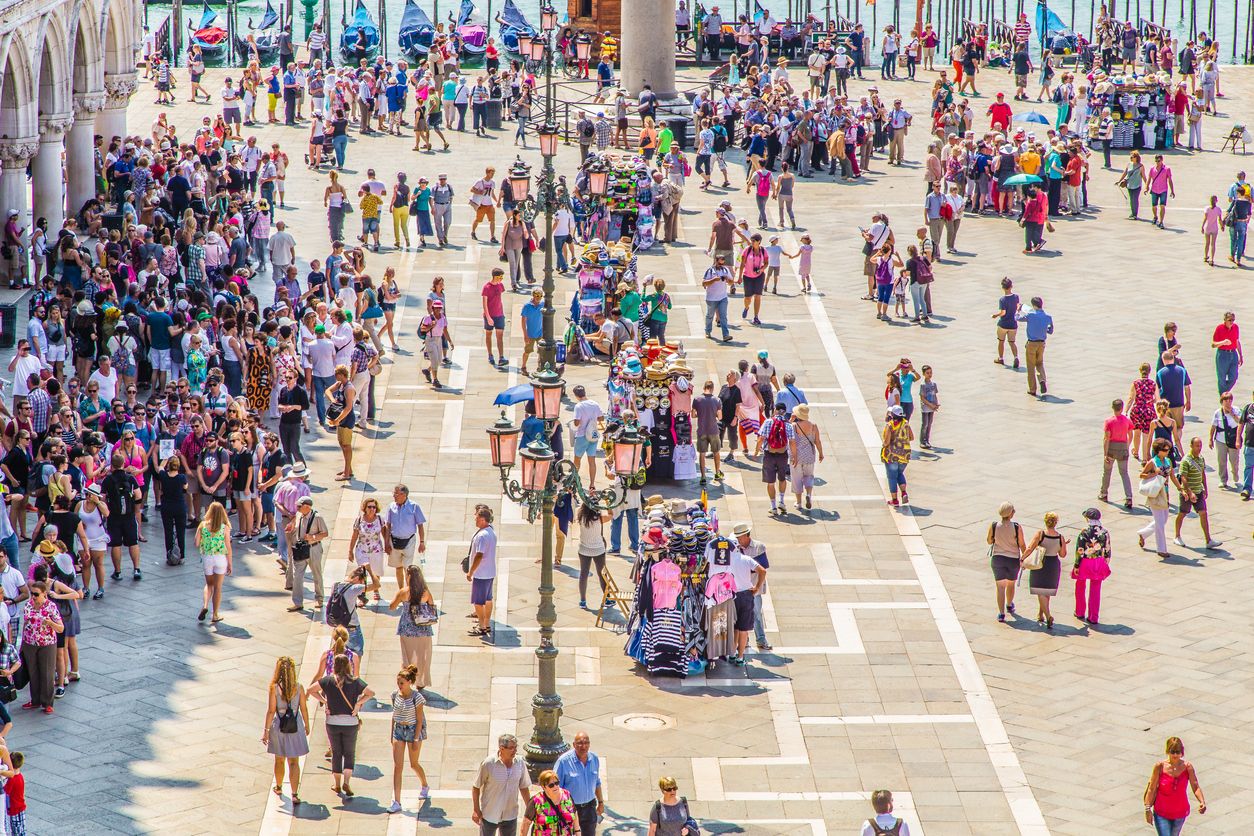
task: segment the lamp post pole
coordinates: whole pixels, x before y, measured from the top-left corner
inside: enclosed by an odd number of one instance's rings
[[[539,643],[535,651],[538,662],[538,689],[532,700],[533,730],[531,738],[524,748],[528,769],[534,781],[542,770],[552,767],[557,758],[569,748],[559,727],[564,704],[556,686],[556,666],[559,650],[554,642],[556,614],[553,598],[554,592],[554,509],[560,469],[555,467],[550,469],[541,503],[542,527],[542,551],[541,572],[536,620],[539,627]],[[556,352],[553,297],[555,290],[552,236],[556,201],[553,136],[555,132],[552,75],[557,15],[547,4],[541,13],[541,31],[536,39],[544,42],[545,103],[543,133],[550,135],[541,147],[543,163],[542,175],[537,194],[543,204],[546,242],[543,276],[544,308],[542,318],[542,341],[538,351],[541,382],[562,382],[556,371]],[[545,419],[546,443],[551,435],[557,418]]]

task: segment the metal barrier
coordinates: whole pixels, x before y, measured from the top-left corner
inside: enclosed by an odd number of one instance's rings
[[[596,79],[577,79],[568,81],[554,82],[554,111],[563,143],[569,145],[575,138],[574,128],[583,114],[593,116],[599,111],[607,111],[607,117],[614,121],[613,111],[614,105],[612,96],[601,102],[596,101]],[[714,89],[714,81],[706,81],[676,87],[676,94],[690,103],[698,91]],[[545,87],[538,86],[539,95],[528,124],[533,131],[543,125],[546,109],[543,96]],[[628,141],[633,147],[637,147],[642,124],[637,117],[632,116],[628,125]],[[675,114],[659,106],[656,125],[667,119],[691,114]],[[561,91],[566,91],[571,95],[563,95]]]

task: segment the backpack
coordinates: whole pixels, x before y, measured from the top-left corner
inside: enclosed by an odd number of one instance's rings
[[[111,359],[114,366],[120,372],[132,365],[133,359],[132,351],[126,344],[126,337],[118,337],[119,346],[111,353]]]
[[[713,145],[713,149],[715,153],[721,153],[726,151],[728,147],[728,138],[726,128],[720,124],[713,127],[714,138]]]
[[[787,448],[787,425],[781,418],[773,418],[766,440],[767,448],[769,452],[780,452]]]
[[[902,828],[903,822],[901,818],[896,819],[892,827],[886,829],[880,826],[873,817],[867,820],[874,832],[875,836],[898,836]]]
[[[335,584],[327,601],[325,614],[326,622],[329,626],[341,626],[348,627],[351,620],[351,611],[347,603],[346,596],[349,584],[344,582]]]
[[[931,264],[926,257],[921,256],[917,259],[916,268],[916,284],[926,284],[933,281],[934,276]]]
[[[595,136],[595,128],[591,120],[585,119],[581,120],[578,126],[580,135],[582,138],[591,139]]]
[[[37,498],[42,496],[46,490],[47,486],[47,480],[45,476],[46,470],[47,462],[40,462],[32,466],[30,473],[28,477],[27,491],[26,491],[28,498]]]

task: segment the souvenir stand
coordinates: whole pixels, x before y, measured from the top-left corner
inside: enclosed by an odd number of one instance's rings
[[[648,478],[654,481],[681,481],[699,478],[692,416],[693,374],[682,355],[676,348],[651,339],[640,349],[633,343],[626,344],[612,363],[608,384],[610,415],[616,419],[626,409],[634,410],[643,431],[647,433],[651,446]]]
[[[572,319],[584,334],[590,334],[596,331],[597,327],[594,317],[598,312],[607,314],[613,305],[617,304],[615,290],[622,281],[635,282],[635,266],[631,248],[627,243],[616,240],[606,243],[599,239],[593,239],[585,244],[576,264],[577,289],[572,305]]]
[[[608,168],[607,189],[604,205],[607,211],[600,221],[598,232],[605,241],[630,240],[634,249],[647,249],[654,244],[654,230],[652,180],[649,166],[641,156],[632,154],[603,154],[599,160]]]
[[[682,677],[699,674],[718,659],[735,654],[734,620],[735,615],[730,574],[719,569],[718,555],[729,555],[735,544],[720,535],[716,511],[703,501],[665,500],[657,494],[646,501],[640,550],[631,574],[636,587],[627,629],[626,654],[644,667],[649,674]],[[713,544],[714,564],[707,560],[707,547]]]
[[[1133,149],[1150,150],[1168,147],[1172,144],[1173,120],[1168,110],[1170,91],[1169,81],[1166,76],[1117,76],[1095,82],[1089,104],[1090,114],[1088,129],[1090,145],[1096,147],[1100,144],[1097,138],[1103,107],[1111,107],[1114,129],[1111,145],[1112,149]]]

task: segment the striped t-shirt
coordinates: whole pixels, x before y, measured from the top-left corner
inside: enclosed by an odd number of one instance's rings
[[[393,711],[392,720],[395,725],[413,726],[417,725],[417,708],[425,704],[425,699],[419,691],[413,690],[408,697],[401,695],[399,691],[394,691],[392,695],[392,703]]]

